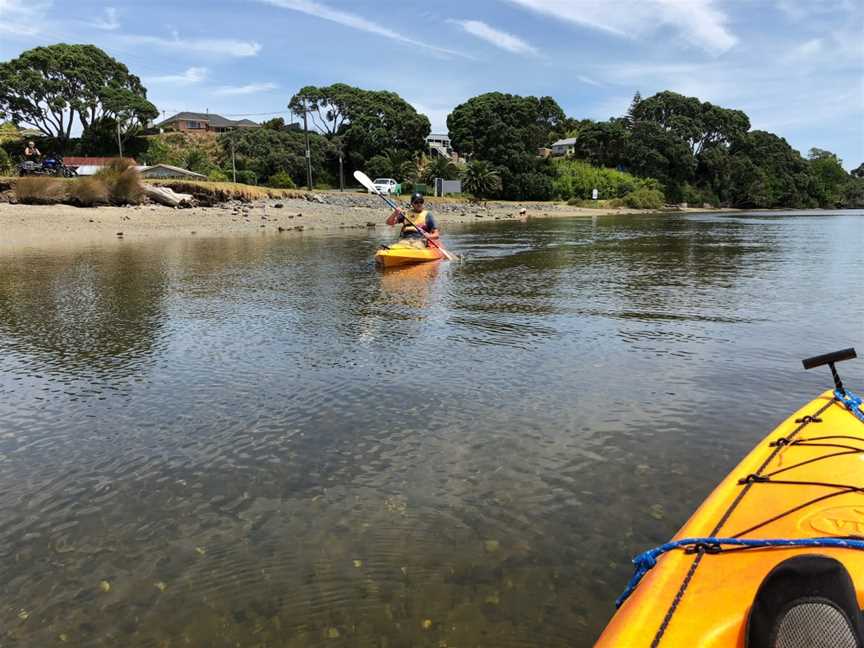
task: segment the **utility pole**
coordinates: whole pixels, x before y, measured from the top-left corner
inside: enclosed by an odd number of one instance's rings
[[[340,187],[340,191],[344,191],[344,184],[343,161],[343,154],[340,146],[339,155],[339,173]]]
[[[233,181],[236,185],[237,180],[236,173],[235,150],[233,132],[229,139],[231,144],[232,167]]]
[[[303,118],[305,139],[305,151],[307,171],[307,186],[309,191],[312,191],[313,187],[312,180],[311,154],[310,147],[309,134],[307,120],[308,107],[305,101],[304,102]]]
[[[120,128],[119,115],[115,119],[117,138],[119,153],[120,158],[123,158],[123,154],[121,134]]]

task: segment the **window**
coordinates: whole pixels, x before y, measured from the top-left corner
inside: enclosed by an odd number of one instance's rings
[[[205,127],[203,122],[199,121],[193,121],[189,120],[188,122],[187,120],[187,128],[192,129],[201,129]]]

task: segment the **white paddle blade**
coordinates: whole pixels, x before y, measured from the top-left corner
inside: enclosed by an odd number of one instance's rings
[[[368,190],[373,192],[378,193],[374,186],[373,182],[366,174],[359,170],[356,170],[353,175],[356,180],[363,186]]]

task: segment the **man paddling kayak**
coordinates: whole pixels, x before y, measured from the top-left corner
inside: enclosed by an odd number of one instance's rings
[[[411,200],[412,210],[407,219],[405,214],[397,207],[385,222],[390,226],[401,224],[400,238],[405,239],[413,243],[418,247],[424,247],[428,245],[427,239],[439,239],[439,233],[437,224],[432,214],[424,209],[424,196],[419,193],[413,193]],[[419,229],[426,233],[425,238]]]

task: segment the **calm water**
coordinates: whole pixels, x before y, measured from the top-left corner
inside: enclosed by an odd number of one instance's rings
[[[827,370],[803,373],[800,358],[856,344],[864,352],[864,213],[843,214],[628,217],[481,225],[448,231],[448,241],[467,261],[382,275],[370,263],[377,235],[295,239],[268,237],[132,243],[62,252],[14,251],[0,243],[0,646],[428,646],[432,647],[589,646],[613,611],[612,602],[630,575],[629,557],[670,537],[721,477],[778,421],[831,384]],[[864,360],[840,366],[847,384],[864,392]]]

